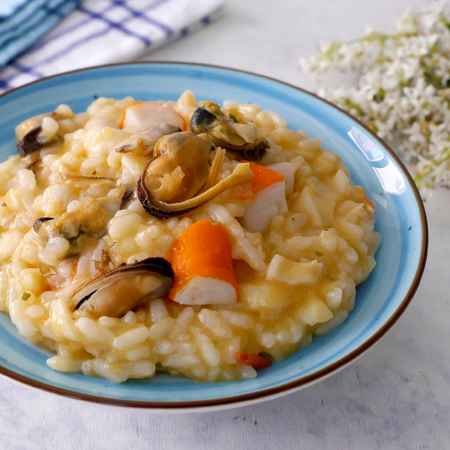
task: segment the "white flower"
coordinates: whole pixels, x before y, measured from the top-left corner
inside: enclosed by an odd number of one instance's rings
[[[362,38],[346,43],[335,42],[323,45],[318,55],[302,61],[302,68],[314,73],[336,70],[356,75],[357,82],[348,88],[322,89],[320,93],[355,115],[392,145],[410,166],[419,187],[450,186],[450,20],[442,2],[435,3],[429,9],[403,15],[399,20],[396,34],[389,35],[368,29]]]

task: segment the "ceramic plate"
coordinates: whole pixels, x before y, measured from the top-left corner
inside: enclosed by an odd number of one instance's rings
[[[423,205],[408,173],[390,149],[356,120],[334,106],[308,92],[282,82],[254,74],[226,68],[203,65],[159,62],[105,66],[65,73],[23,86],[0,97],[0,159],[15,153],[14,127],[29,116],[54,109],[60,103],[67,103],[76,111],[83,111],[96,96],[118,97],[131,96],[141,99],[176,99],[186,89],[192,90],[197,97],[221,101],[231,99],[241,103],[255,103],[286,118],[291,128],[304,130],[311,137],[319,138],[323,146],[339,155],[349,169],[354,183],[362,185],[376,206],[376,228],[381,236],[381,245],[376,255],[377,265],[367,281],[358,287],[355,308],[344,323],[326,336],[316,337],[312,344],[259,374],[255,379],[233,382],[201,383],[170,376],[159,376],[153,379],[114,384],[99,378],[55,372],[46,366],[47,353],[21,338],[7,316],[0,313],[0,372],[19,381],[53,392],[80,399],[110,404],[182,411],[242,404],[269,398],[301,388],[321,379],[349,363],[380,339],[402,314],[416,290],[425,265],[427,246],[427,226]]]

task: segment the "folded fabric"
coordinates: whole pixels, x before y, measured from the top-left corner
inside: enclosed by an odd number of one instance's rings
[[[101,64],[134,60],[150,49],[154,49],[166,43],[179,38],[209,23],[218,17],[224,0],[85,0],[76,6],[72,13],[42,39],[30,47],[28,51],[11,61],[0,73],[0,90],[4,90],[33,80],[37,78],[72,69]],[[62,0],[51,0],[57,2]]]
[[[27,2],[27,0],[4,0],[0,2],[0,21],[3,17],[8,16],[16,11],[19,7]]]
[[[17,7],[11,14],[6,17],[2,17],[0,21],[0,66],[4,66],[8,62],[26,49],[52,28],[77,6],[81,2],[78,0],[31,0]]]

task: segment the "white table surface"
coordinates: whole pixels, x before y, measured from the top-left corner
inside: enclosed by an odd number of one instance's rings
[[[130,410],[96,405],[55,396],[20,385],[5,378],[0,378],[0,450],[59,450],[144,449],[167,450],[242,450],[246,449],[321,450],[424,449],[441,450],[450,449],[450,282],[448,257],[450,253],[450,192],[436,192],[427,205],[431,238],[429,260],[422,283],[413,302],[397,325],[378,346],[353,365],[327,380],[296,394],[254,406],[214,413],[163,416],[151,414],[144,410]],[[338,38],[347,39],[359,35],[367,24],[389,29],[394,18],[407,7],[427,4],[428,0],[283,0],[233,0],[228,2],[223,18],[211,27],[150,55],[146,59],[184,60],[222,64],[255,71],[302,85],[307,82],[296,67],[299,56],[311,53],[320,41]]]

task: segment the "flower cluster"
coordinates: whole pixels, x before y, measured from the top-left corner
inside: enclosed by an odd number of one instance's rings
[[[396,150],[412,171],[419,188],[429,188],[440,186],[450,187],[450,20],[444,5],[435,3],[428,9],[404,15],[397,24],[397,31],[392,35],[369,30],[363,37],[347,43],[335,42],[322,46],[320,54],[301,61],[303,68],[314,74],[341,71],[354,77],[353,86],[335,89],[322,89],[319,93],[342,107],[361,120]]]

